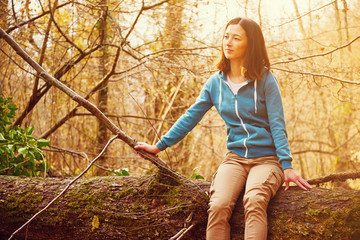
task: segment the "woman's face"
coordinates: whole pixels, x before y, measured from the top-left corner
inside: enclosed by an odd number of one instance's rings
[[[245,30],[239,25],[237,24],[235,25],[229,25],[226,30],[224,36],[222,43],[222,45],[225,57],[229,60],[234,60],[239,61],[243,63],[244,60],[247,47],[247,38]]]

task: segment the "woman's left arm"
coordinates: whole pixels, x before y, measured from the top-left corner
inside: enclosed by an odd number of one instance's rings
[[[308,182],[301,177],[293,170],[291,162],[292,158],[290,151],[284,115],[282,100],[279,87],[276,78],[270,72],[266,79],[265,88],[265,94],[267,110],[271,132],[273,137],[276,150],[277,154],[282,165],[285,179],[285,190],[288,190],[290,182],[293,182],[302,189],[305,190],[311,189],[312,187]]]
[[[264,87],[266,106],[267,114],[270,127],[271,134],[273,139],[276,150],[276,154],[279,158],[279,162],[281,163],[283,169],[292,168],[292,157],[289,144],[285,121],[283,105],[279,86],[277,81],[273,74],[270,71],[264,80]]]

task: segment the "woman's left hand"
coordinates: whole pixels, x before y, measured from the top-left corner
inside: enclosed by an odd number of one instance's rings
[[[308,190],[312,188],[312,187],[306,180],[301,177],[291,168],[284,170],[285,185],[285,191],[289,189],[289,186],[290,182],[293,182],[302,189],[304,190]]]

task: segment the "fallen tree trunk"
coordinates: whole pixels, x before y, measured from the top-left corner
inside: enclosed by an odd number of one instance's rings
[[[80,179],[72,185],[68,192],[48,209],[31,222],[28,227],[17,234],[14,239],[92,239],[169,239],[182,230],[191,229],[180,239],[205,239],[205,232],[207,217],[206,211],[208,198],[206,193],[209,189],[209,181],[192,181],[198,187],[194,188],[161,174],[137,177],[99,177],[87,179]],[[310,191],[303,191],[298,188],[294,187],[287,191],[280,190],[275,198],[271,201],[268,212],[269,224],[269,239],[360,239],[360,191],[334,190],[315,188]],[[0,176],[0,239],[6,239],[14,231],[48,203],[62,190],[71,179],[45,178],[33,178]],[[244,220],[241,200],[239,200],[231,220],[232,230],[232,239],[243,239]]]

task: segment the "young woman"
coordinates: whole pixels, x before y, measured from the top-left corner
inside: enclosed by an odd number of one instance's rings
[[[206,239],[230,239],[230,229],[229,220],[240,193],[244,191],[243,201],[245,212],[245,239],[252,239],[261,240],[267,238],[267,208],[269,200],[273,197],[284,181],[286,185],[285,190],[289,189],[289,183],[293,182],[304,190],[311,189],[311,186],[292,169],[292,158],[289,147],[281,97],[277,81],[270,71],[270,65],[262,32],[257,23],[247,18],[235,18],[228,22],[222,42],[221,56],[217,66],[219,71],[209,78],[196,101],[162,138],[155,146],[144,143],[140,143],[135,147],[155,154],[180,141],[192,130],[210,108],[214,105],[225,122],[227,129],[227,144],[228,152],[213,178],[210,190],[209,214]]]

